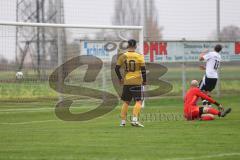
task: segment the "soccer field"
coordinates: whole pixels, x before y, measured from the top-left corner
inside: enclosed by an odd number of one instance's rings
[[[240,160],[240,28],[240,0],[191,0],[77,0],[0,0],[0,160]],[[184,98],[186,107],[185,116],[196,120],[188,121],[184,118]],[[204,100],[211,102],[214,109],[205,104]],[[203,121],[196,119],[199,115]],[[198,110],[196,106],[203,107]]]
[[[232,107],[233,111],[225,118],[218,118],[214,121],[205,122],[197,121],[186,121],[182,119],[182,98],[164,98],[149,100],[146,101],[146,106],[142,112],[145,128],[135,128],[128,125],[123,128],[119,128],[119,112],[120,106],[103,117],[85,122],[67,122],[59,120],[55,115],[54,111],[55,101],[51,101],[26,103],[1,102],[0,107],[0,159],[3,160],[44,159],[60,159],[73,160],[88,159],[95,160],[102,159],[106,160],[143,159],[180,160],[190,160],[201,159],[220,160],[227,159],[236,160],[240,159],[240,134],[239,117],[240,111],[239,106],[240,102],[239,97],[237,95],[218,98],[218,100],[227,106]],[[77,113],[85,111],[94,108],[96,103],[93,101],[85,101],[85,103],[76,102],[73,106],[72,112]],[[155,118],[151,117],[145,115],[155,115]]]

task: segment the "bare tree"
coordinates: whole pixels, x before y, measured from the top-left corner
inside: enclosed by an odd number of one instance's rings
[[[141,15],[142,17],[140,10],[141,5],[140,0],[115,0],[115,14],[113,18],[113,23],[116,25],[141,25]]]
[[[146,40],[150,40],[154,41],[159,40],[162,38],[161,30],[163,29],[158,26],[158,20],[157,9],[156,11],[154,0],[119,0],[115,0],[115,13],[113,17],[113,24],[116,25],[144,25],[145,35]],[[141,11],[142,5],[142,1],[144,2],[144,16]],[[144,21],[141,20],[144,19]],[[144,23],[144,24],[141,23],[145,22]]]
[[[153,0],[144,0],[144,7],[145,11],[144,20],[145,24],[144,24],[146,36],[147,40],[154,41],[154,40],[158,40],[162,39],[162,35],[161,32],[163,29],[163,28],[158,26],[158,17],[157,10],[155,6],[155,1]]]
[[[220,40],[225,41],[235,41],[240,40],[240,28],[238,26],[230,25],[231,26],[227,26],[223,28],[220,34]]]

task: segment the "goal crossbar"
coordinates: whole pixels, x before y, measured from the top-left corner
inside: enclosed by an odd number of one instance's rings
[[[77,28],[94,29],[100,29],[98,28],[107,29],[125,29],[142,30],[143,28],[143,26],[126,26],[108,25],[88,25],[70,24],[65,24],[47,23],[36,23],[20,22],[2,21],[0,21],[0,25],[15,26],[21,26],[38,27],[45,27],[62,28]]]
[[[20,22],[2,21],[0,21],[0,25],[11,26],[36,27],[44,27],[61,28],[74,28],[91,29],[120,29],[135,30],[139,30],[139,50],[143,55],[143,48],[144,44],[143,43],[144,39],[144,35],[143,26],[126,26],[108,25],[89,25],[71,24],[65,24],[47,23],[38,23]]]

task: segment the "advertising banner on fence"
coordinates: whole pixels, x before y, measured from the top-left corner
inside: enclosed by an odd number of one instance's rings
[[[166,62],[194,62],[198,61],[199,55],[202,52],[207,49],[210,51],[213,51],[215,45],[220,43],[223,47],[223,50],[221,51],[222,61],[240,61],[240,42],[210,42],[190,41],[186,42],[182,41],[170,41],[168,42],[165,41],[161,42],[144,42],[144,54],[146,62],[153,62],[157,63]],[[104,41],[100,42],[92,41],[81,41],[81,55],[92,55],[96,56],[100,58],[104,61],[111,61],[113,55],[117,54],[118,48],[125,49],[126,45],[122,42],[116,42],[118,43]]]

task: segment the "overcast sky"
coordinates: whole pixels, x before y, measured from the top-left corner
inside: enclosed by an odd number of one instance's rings
[[[155,0],[156,7],[158,11],[158,19],[159,25],[163,27],[163,38],[168,40],[169,39],[182,39],[184,36],[186,39],[199,40],[209,39],[216,29],[216,0]],[[97,24],[111,24],[114,11],[114,4],[115,0],[89,0],[85,1],[67,0],[65,3],[65,10],[66,22],[69,23]],[[232,24],[240,26],[240,0],[221,0],[221,27]]]
[[[216,0],[155,0],[156,7],[158,12],[158,21],[160,26],[163,27],[163,32],[162,32],[164,40],[179,40],[185,38],[188,40],[207,40],[212,37],[216,30]],[[64,0],[65,9],[65,23],[83,24],[100,25],[111,25],[114,12],[114,4],[115,0]],[[229,25],[235,25],[240,27],[240,0],[221,0],[221,27]],[[0,0],[0,21],[15,21],[16,0]],[[0,54],[4,53],[7,47],[12,40],[11,38],[7,39],[5,37],[4,41],[0,36]],[[4,35],[6,31],[0,28],[0,35]]]

